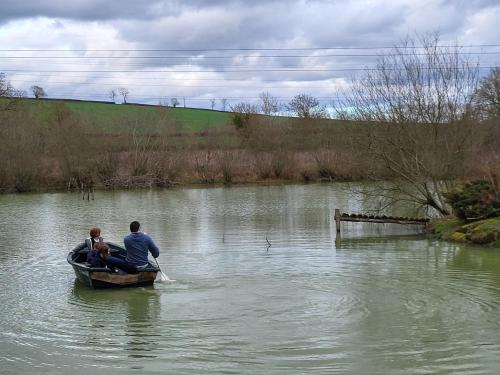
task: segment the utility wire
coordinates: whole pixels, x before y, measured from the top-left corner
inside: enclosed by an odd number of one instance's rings
[[[329,54],[325,55],[245,55],[223,56],[198,56],[194,55],[190,56],[0,56],[0,59],[81,59],[224,59],[247,58],[257,59],[262,58],[320,58],[343,57],[372,57],[393,56],[390,54]],[[421,53],[398,53],[397,56],[425,56],[448,55],[489,55],[500,54],[500,51],[482,51],[478,52],[443,52]]]
[[[209,82],[223,82],[227,81],[232,82],[248,82],[252,83],[275,82],[283,82],[283,79],[262,79],[256,80],[244,78],[237,79],[233,78],[187,78],[143,77],[132,77],[128,76],[126,80],[137,80],[144,81],[142,80],[152,81],[150,80],[158,81],[159,79],[163,79],[167,81],[173,81],[194,82],[198,81]],[[65,77],[73,78],[92,79],[116,79],[116,76],[109,76],[97,75],[90,77],[87,75],[65,75]],[[40,74],[36,77],[43,77],[50,78],[54,77],[54,74]],[[33,73],[16,73],[15,76],[27,76],[31,77]],[[310,82],[311,80],[302,81],[292,80],[285,81],[294,84],[304,82]],[[325,81],[332,79],[333,78],[327,78],[319,80],[312,80],[313,82],[320,81],[320,82]],[[0,72],[2,71],[0,68]]]
[[[327,89],[332,87],[331,85],[327,86],[290,86],[286,87],[282,86],[249,86],[248,84],[232,85],[183,85],[161,84],[143,84],[139,83],[133,84],[127,83],[126,87],[130,86],[147,87],[164,87],[201,88],[229,88],[270,89],[295,89],[293,90],[309,88],[310,89]],[[27,83],[31,83],[33,84],[42,82],[52,84],[69,84],[107,86],[113,86],[117,87],[123,84],[119,83],[99,82],[86,82],[64,81],[49,81],[51,82],[36,80],[17,80],[9,80],[10,82]]]
[[[415,46],[409,45],[407,46],[347,46],[311,47],[279,48],[210,48],[188,49],[70,49],[0,49],[0,52],[199,52],[222,51],[304,51],[327,50],[367,50],[390,49],[420,49],[427,48],[424,46]],[[464,44],[462,45],[438,45],[437,48],[473,48],[496,47],[500,47],[500,44]]]
[[[343,68],[315,69],[311,68],[283,69],[231,69],[214,71],[216,70],[38,70],[16,69],[0,69],[0,72],[21,72],[44,73],[93,73],[222,73],[255,72],[334,72],[357,71],[364,71],[383,70],[379,68],[365,68],[361,67],[359,68]],[[476,68],[487,69],[497,68],[494,66],[480,66]],[[391,70],[395,71],[400,70],[404,70],[404,68],[386,68],[385,71]],[[441,69],[441,67],[427,67],[426,70],[436,70]],[[447,67],[446,69],[462,70],[466,68],[455,68]]]
[[[227,96],[221,97],[212,97],[188,96],[180,94],[174,95],[130,95],[128,100],[133,100],[134,98],[138,98],[154,100],[163,99],[167,97],[171,97],[184,98],[188,101],[209,101],[213,99],[218,100],[224,99],[233,101],[240,100],[260,100],[261,98],[257,96],[235,96],[231,97]],[[73,95],[82,98],[109,98],[109,95],[105,94],[94,94],[96,95],[88,94],[82,95],[76,94],[72,92],[68,92],[67,95]],[[314,98],[320,100],[331,100],[335,98],[333,94],[332,96],[319,96]],[[61,95],[65,95],[65,92],[59,92],[53,95],[48,99],[69,99],[66,97],[58,98],[55,96]],[[293,96],[277,96],[276,99],[279,100],[288,100],[293,98]],[[117,98],[121,97],[117,94]],[[133,102],[128,104],[134,104]],[[29,98],[35,100],[34,98]]]

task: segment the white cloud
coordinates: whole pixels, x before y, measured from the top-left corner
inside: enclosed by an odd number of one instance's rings
[[[100,0],[66,2],[51,0],[30,6],[26,3],[7,0],[1,3],[0,45],[5,49],[48,49],[67,50],[72,52],[38,52],[32,61],[4,57],[16,55],[31,56],[26,52],[0,52],[0,71],[6,71],[15,86],[25,88],[36,82],[45,85],[49,95],[105,98],[105,93],[115,86],[130,86],[131,100],[157,102],[157,98],[166,96],[221,97],[257,97],[260,91],[269,91],[275,96],[290,97],[300,92],[307,92],[319,96],[332,96],[339,85],[345,85],[352,72],[339,70],[335,71],[224,72],[216,70],[273,69],[287,68],[330,69],[359,68],[373,63],[374,57],[320,57],[325,54],[366,54],[374,51],[290,51],[295,55],[309,55],[302,58],[260,58],[262,54],[283,55],[284,51],[229,51],[199,52],[206,56],[233,56],[233,59],[136,59],[137,56],[193,55],[193,52],[120,52],[116,50],[227,48],[285,48],[339,46],[378,46],[393,45],[410,33],[440,30],[443,43],[498,44],[500,7],[495,1],[446,1],[442,0],[360,1],[303,0],[289,1],[255,1],[251,3],[237,0],[223,1],[152,1],[144,6],[135,1],[114,3]],[[42,59],[50,55],[79,56],[114,56],[109,59]],[[78,72],[49,74],[36,72],[46,70],[72,70]],[[499,55],[483,56],[489,64],[498,64]],[[209,105],[208,98],[204,104],[193,101],[192,105]],[[21,74],[9,70],[32,70]],[[90,52],[96,50],[115,50],[114,52]]]

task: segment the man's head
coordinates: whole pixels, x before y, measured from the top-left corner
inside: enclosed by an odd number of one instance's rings
[[[138,221],[134,221],[130,223],[130,231],[133,232],[138,232],[140,228],[140,223]]]

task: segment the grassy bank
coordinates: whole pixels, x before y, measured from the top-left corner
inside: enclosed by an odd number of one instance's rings
[[[463,221],[454,217],[446,217],[448,218],[438,219],[431,223],[432,230],[438,237],[444,240],[488,246],[498,248],[500,248],[500,217],[492,218],[470,222]]]
[[[1,111],[0,142],[0,192],[20,192],[65,189],[75,189],[89,179],[95,188],[111,189],[136,188],[181,184],[248,183],[278,181],[304,181],[364,179],[377,168],[368,159],[361,156],[364,151],[362,147],[352,147],[356,132],[363,131],[358,125],[345,121],[323,120],[307,120],[261,116],[255,115],[243,129],[236,129],[230,122],[231,114],[217,111],[70,101],[48,101],[23,99],[16,103],[15,110]]]
[[[416,170],[425,165],[425,174],[415,176],[424,180],[428,177],[445,180],[464,179],[485,173],[477,167],[485,164],[485,160],[500,149],[500,124],[459,123],[436,127],[426,124],[401,124],[369,123],[324,119],[306,119],[250,115],[238,128],[231,123],[232,114],[218,111],[134,105],[120,105],[109,103],[23,99],[8,109],[0,109],[0,192],[21,192],[79,188],[83,183],[104,189],[125,189],[183,184],[246,183],[277,181],[326,181],[383,180],[401,178],[400,170]]]

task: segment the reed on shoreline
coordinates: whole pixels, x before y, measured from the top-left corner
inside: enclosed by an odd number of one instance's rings
[[[57,106],[43,118],[32,111],[23,110],[3,111],[0,115],[0,192],[23,192],[81,188],[82,184],[91,183],[98,189],[164,187],[180,184],[249,183],[269,180],[318,181],[386,180],[399,177],[382,160],[374,158],[374,153],[381,152],[388,157],[401,158],[387,143],[388,136],[397,130],[380,123],[363,123],[350,121],[252,116],[243,128],[226,125],[197,132],[184,129],[178,120],[164,116],[152,126],[150,117],[139,115],[123,120],[123,133],[96,131],[96,124],[88,124],[76,113],[61,104]],[[443,180],[476,178],[484,175],[485,160],[496,160],[500,146],[500,127],[498,122],[463,122],[456,124],[442,124],[439,138],[430,143],[435,127],[419,124],[412,127],[410,132],[397,140],[401,149],[410,148],[421,155],[433,169],[432,173]],[[141,131],[147,121],[149,132]],[[492,169],[498,166],[491,162]],[[114,129],[121,124],[113,124]]]

